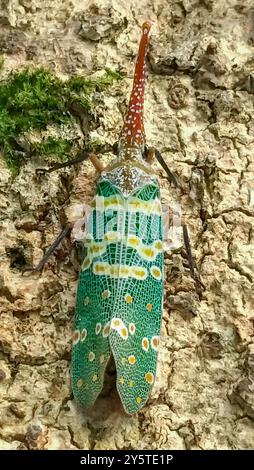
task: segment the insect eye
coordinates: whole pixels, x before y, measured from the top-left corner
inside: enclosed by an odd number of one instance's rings
[[[146,145],[145,144],[144,149],[142,155],[143,159],[145,159],[146,160],[148,156],[148,146]]]
[[[115,155],[119,154],[118,153],[118,142],[117,141],[113,144],[112,149],[112,151],[114,154]]]

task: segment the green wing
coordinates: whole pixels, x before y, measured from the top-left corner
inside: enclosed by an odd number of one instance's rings
[[[163,263],[161,211],[158,186],[148,185],[126,198],[109,183],[104,181],[98,185],[97,194],[103,196],[103,207],[94,210],[92,227],[93,231],[93,240],[87,248],[79,283],[74,340],[72,366],[73,388],[76,399],[85,406],[91,406],[101,390],[106,364],[112,351],[115,360],[117,373],[117,388],[125,409],[129,414],[138,411],[147,401],[155,378],[157,358],[157,352],[161,321],[163,286]]]
[[[104,376],[106,366],[111,354],[109,342],[110,324],[114,300],[114,296],[117,289],[117,279],[112,280],[109,276],[102,276],[97,274],[94,268],[98,262],[105,263],[108,259],[108,247],[110,244],[105,239],[104,235],[106,227],[107,211],[102,211],[98,210],[100,200],[95,206],[90,214],[88,231],[92,238],[87,238],[84,245],[84,257],[78,284],[73,342],[71,367],[72,385],[75,399],[81,404],[86,407],[92,406],[101,390],[103,386]],[[97,196],[102,196],[109,197],[115,194],[114,189],[101,187],[99,184],[97,192]]]
[[[120,264],[130,267],[129,277],[118,277],[117,295],[114,306],[114,317],[120,321],[120,326],[114,326],[114,319],[111,320],[110,344],[115,360],[117,372],[117,388],[125,410],[130,414],[136,412],[144,406],[150,394],[155,379],[157,360],[157,353],[161,322],[162,312],[163,280],[163,262],[162,239],[161,210],[158,187],[152,186],[147,186],[127,199],[128,226],[126,228],[127,237],[133,243],[124,243],[121,252]],[[136,214],[131,221],[131,216],[136,202]],[[128,332],[127,337],[122,336],[125,327]]]
[[[72,385],[75,397],[77,401],[87,407],[92,406],[102,388],[103,384],[105,368],[110,356],[109,338],[108,337],[110,329],[110,316],[112,305],[110,309],[110,299],[102,297],[102,293],[107,292],[107,285],[102,285],[95,276],[90,268],[82,272],[80,276],[77,297],[75,328],[73,335],[72,362]]]

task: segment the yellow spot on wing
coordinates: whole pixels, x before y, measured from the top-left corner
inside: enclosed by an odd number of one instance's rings
[[[93,266],[93,270],[94,274],[102,275],[103,274],[107,274],[107,263],[105,263],[95,262]]]
[[[119,332],[123,339],[127,339],[128,337],[128,331],[126,327],[123,328],[119,331],[121,332]]]
[[[123,208],[123,202],[120,197],[114,196],[110,196],[106,198],[104,198],[104,208],[106,209],[110,207],[111,208],[115,210],[120,209],[122,206]]]
[[[150,270],[151,270],[151,273],[154,278],[160,280],[162,277],[162,273],[160,268],[156,266],[152,266]]]
[[[75,330],[73,333],[72,342],[73,340],[73,345],[75,345],[79,342],[80,338],[80,332],[79,330]]]
[[[80,388],[82,387],[83,383],[83,379],[81,378],[77,380],[77,387]]]
[[[116,242],[118,239],[118,233],[113,231],[108,231],[105,235],[105,240],[107,240],[109,242]]]
[[[119,272],[119,265],[112,265],[110,266],[109,267],[109,275],[112,277],[117,277]]]
[[[119,276],[122,277],[128,277],[130,271],[129,266],[120,266],[119,272]]]
[[[136,403],[139,404],[142,402],[142,399],[139,395],[136,399]]]
[[[149,348],[149,343],[148,338],[144,337],[142,340],[142,346],[143,350],[145,350],[147,352]]]
[[[111,323],[112,327],[112,328],[117,329],[119,328],[122,323],[122,320],[118,318],[113,318]]]
[[[153,259],[156,255],[156,253],[154,249],[150,247],[142,247],[140,251],[141,256],[145,257],[143,258]]]
[[[161,240],[157,240],[154,244],[155,248],[160,251],[163,249],[163,244]]]
[[[131,304],[133,302],[133,298],[130,294],[126,294],[124,298],[126,302],[126,303]]]
[[[143,202],[137,199],[135,200],[134,198],[131,202],[130,200],[130,207],[134,209],[137,209],[142,208],[142,205],[145,205],[141,203]]]
[[[127,243],[130,246],[135,248],[139,246],[141,244],[141,240],[137,237],[133,235],[132,236],[128,236]]]
[[[105,358],[104,354],[102,354],[99,359],[101,365],[102,364],[103,364],[105,360]]]
[[[104,199],[104,207],[106,208],[110,206],[112,203],[112,205],[117,204],[118,201],[116,197],[114,195],[113,197],[111,196],[109,197]]]
[[[104,325],[102,334],[104,338],[108,337],[110,332],[110,322],[109,322],[105,325]]]
[[[154,380],[154,376],[151,372],[147,372],[145,375],[145,379],[148,384],[152,384]]]
[[[111,265],[104,262],[100,262],[96,261],[93,265],[93,273],[96,275],[102,275],[109,276],[113,278],[126,278],[130,277],[141,280],[145,279],[147,276],[147,269],[143,267],[137,266],[132,266],[115,264]]]
[[[94,374],[92,378],[92,381],[95,382],[98,380],[98,375],[96,374]]]
[[[123,385],[125,382],[124,378],[122,375],[119,380],[119,383]]]
[[[159,337],[157,336],[153,336],[151,340],[151,345],[154,350],[157,350],[159,342]]]
[[[152,201],[143,201],[136,197],[131,197],[129,200],[128,209],[135,212],[138,211],[149,215],[153,213],[157,214],[161,214],[161,204],[158,198]],[[118,210],[123,208],[124,206],[123,200],[118,196],[114,195],[103,198],[102,205],[102,209],[96,201],[96,199],[91,205],[98,210],[109,209]],[[99,201],[100,203],[100,199],[98,197]]]
[[[146,309],[149,311],[151,311],[153,308],[153,304],[149,303],[146,305]]]
[[[90,303],[90,299],[87,295],[84,300],[84,305],[88,305]]]
[[[108,290],[104,290],[101,295],[102,298],[105,299],[109,298],[111,294],[110,290],[106,289]]]
[[[106,247],[103,243],[99,243],[93,242],[95,243],[91,244],[90,250],[93,255],[97,255],[101,254],[105,251]]]
[[[131,269],[132,277],[136,277],[134,278],[142,280],[145,279],[147,276],[147,272],[146,268],[134,267],[134,266],[129,269]]]
[[[136,360],[134,355],[131,355],[131,357],[130,355],[128,359],[129,363],[129,364],[134,365],[136,361]]]
[[[128,384],[130,388],[131,386],[131,389],[134,385],[135,384],[133,380],[130,380]]]

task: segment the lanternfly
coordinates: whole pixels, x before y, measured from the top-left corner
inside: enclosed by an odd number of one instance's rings
[[[159,183],[148,160],[144,160],[145,142],[143,119],[143,109],[146,67],[146,54],[151,23],[147,21],[142,25],[142,32],[129,107],[119,140],[116,160],[103,170],[98,181],[96,194],[104,198],[104,218],[107,222],[100,244],[94,239],[85,246],[85,255],[78,288],[75,331],[87,331],[85,341],[77,341],[78,333],[74,335],[72,361],[72,381],[74,394],[77,401],[87,407],[92,406],[103,386],[104,374],[108,360],[113,355],[116,366],[116,385],[125,410],[129,413],[134,413],[144,406],[150,394],[154,381],[156,371],[158,342],[162,315],[163,276],[162,222]],[[110,219],[116,216],[124,208],[125,223],[119,237],[109,233]],[[92,216],[94,221],[98,220],[95,203]],[[102,335],[107,326],[109,335]],[[93,232],[97,232],[94,225]]]

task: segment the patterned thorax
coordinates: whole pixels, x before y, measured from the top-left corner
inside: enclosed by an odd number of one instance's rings
[[[115,186],[122,192],[124,196],[128,196],[130,194],[136,189],[140,188],[145,185],[149,184],[154,185],[158,184],[157,177],[152,173],[150,169],[150,165],[143,163],[143,165],[138,165],[138,162],[130,160],[129,164],[125,161],[122,163],[116,162],[116,165],[113,164],[110,168],[106,169],[101,175],[100,181],[107,181]]]

